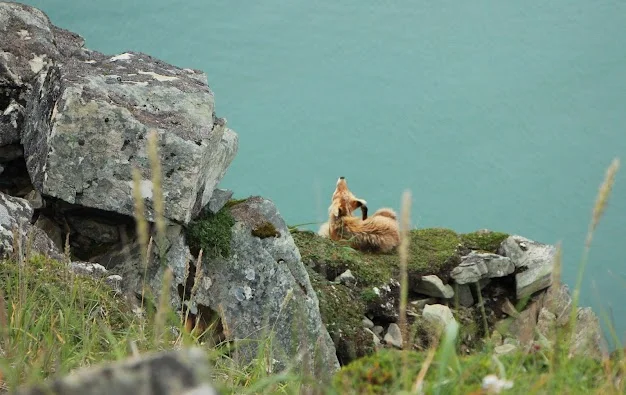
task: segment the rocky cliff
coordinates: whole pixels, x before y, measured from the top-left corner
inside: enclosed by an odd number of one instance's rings
[[[238,137],[216,113],[214,95],[203,72],[171,65],[143,53],[104,54],[85,48],[82,37],[53,25],[42,11],[16,3],[0,2],[0,246],[3,259],[37,252],[65,262],[74,272],[105,277],[110,285],[132,298],[142,298],[144,282],[155,299],[160,296],[165,270],[171,270],[173,280],[166,292],[172,309],[191,318],[186,324],[213,329],[213,340],[237,342],[241,358],[253,360],[261,342],[273,335],[271,369],[279,370],[296,361],[301,368],[319,377],[382,347],[426,349],[438,335],[437,329],[453,321],[460,323],[460,350],[469,353],[482,348],[484,339],[491,339],[503,353],[543,346],[554,330],[564,327],[571,311],[569,292],[553,274],[556,248],[518,236],[488,231],[460,234],[448,229],[420,229],[411,231],[408,316],[412,331],[409,338],[399,329],[399,270],[397,254],[366,254],[344,247],[311,233],[290,229],[272,202],[259,196],[233,201],[232,192],[216,188],[237,153]],[[588,309],[579,308],[572,354],[600,357],[602,342],[597,317]],[[155,136],[161,178],[155,179],[147,142],[152,132]],[[152,242],[146,249],[136,223],[138,206],[142,210]],[[164,239],[158,232],[159,196],[163,196]],[[139,184],[134,184],[133,169],[140,171]]]

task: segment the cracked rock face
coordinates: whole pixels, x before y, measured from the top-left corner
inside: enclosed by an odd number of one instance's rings
[[[60,56],[54,44],[54,38],[47,16],[40,11],[21,4],[2,2],[0,6],[0,146],[20,142],[20,132],[23,126],[27,101],[33,81],[39,72],[55,59]]]
[[[215,119],[213,96],[202,73],[172,66],[146,55],[134,52],[112,57],[95,54],[88,60],[72,58],[42,74],[34,88],[35,94],[47,100],[33,101],[23,138],[27,166],[34,186],[44,194],[75,204],[129,215],[133,214],[132,187],[132,168],[137,167],[142,175],[141,193],[146,202],[148,220],[153,220],[153,188],[147,152],[147,134],[156,131],[163,179],[163,192],[167,202],[164,215],[171,220],[186,223],[210,200],[213,191],[234,157],[238,147],[237,135]]]
[[[285,223],[273,203],[260,197],[253,197],[231,208],[236,222],[232,229],[231,253],[228,259],[204,259],[202,271],[205,280],[199,288],[194,303],[207,306],[216,311],[220,304],[223,309],[225,324],[236,338],[263,339],[263,328],[273,328],[275,337],[274,343],[276,364],[275,370],[282,369],[296,349],[308,352],[309,363],[316,363],[307,369],[335,371],[339,366],[334,345],[322,321],[318,307],[318,299],[313,289],[299,252]],[[262,238],[253,236],[251,231],[261,221],[269,221],[276,229],[279,235]],[[246,358],[254,358],[258,345],[254,342],[243,344],[238,348]]]
[[[552,283],[552,272],[556,250],[555,246],[536,242],[518,235],[513,235],[504,240],[500,246],[499,253],[509,258],[514,263],[516,270],[522,270],[515,275],[516,283],[516,297],[519,299],[549,287]]]
[[[186,225],[210,200],[215,189],[238,150],[238,136],[226,126],[226,120],[215,117],[213,93],[208,86],[206,75],[200,71],[176,67],[145,54],[132,52],[110,56],[83,48],[84,41],[79,35],[54,26],[40,10],[21,4],[0,2],[0,146],[16,143],[23,144],[27,168],[33,185],[45,197],[54,197],[70,203],[127,215],[133,215],[132,188],[132,168],[137,166],[142,176],[141,190],[149,220],[153,220],[153,188],[146,147],[148,133],[153,131],[157,134],[165,200],[165,218]]]

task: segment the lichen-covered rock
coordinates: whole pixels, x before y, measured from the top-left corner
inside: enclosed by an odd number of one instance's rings
[[[208,202],[216,185],[223,176],[238,148],[238,136],[224,125],[224,120],[215,120],[213,95],[200,72],[174,67],[144,54],[129,53],[114,57],[94,56],[88,61],[67,58],[62,65],[51,69],[34,88],[36,94],[47,99],[33,102],[23,136],[26,161],[34,186],[44,194],[75,204],[129,215],[133,214],[132,183],[132,168],[137,166],[142,174],[141,193],[146,202],[148,220],[153,220],[153,188],[146,148],[146,136],[151,130],[157,133],[162,175],[163,194],[167,197],[164,214],[167,219],[188,223]]]
[[[215,117],[213,93],[208,86],[206,75],[200,71],[180,68],[141,53],[132,52],[111,56],[82,48],[83,40],[77,35],[54,26],[42,12],[32,7],[11,3],[0,3],[0,142],[0,146],[21,141],[27,166],[33,185],[42,195],[56,197],[66,202],[128,215],[133,215],[132,189],[132,168],[137,167],[142,174],[141,193],[145,200],[148,220],[153,220],[153,189],[146,149],[146,137],[149,132],[156,131],[163,177],[162,188],[167,200],[164,215],[168,219],[186,224],[209,202],[215,188],[238,150],[238,136],[226,126],[226,120]]]
[[[454,296],[454,291],[452,287],[448,284],[443,284],[442,280],[435,275],[428,275],[423,277],[413,286],[413,290],[419,293],[430,296],[435,297],[449,299]]]
[[[94,261],[100,264],[111,273],[120,275],[124,279],[123,289],[139,295],[143,289],[144,281],[156,299],[160,296],[164,271],[168,266],[172,271],[173,275],[169,298],[170,306],[180,310],[182,301],[178,289],[178,284],[186,284],[190,262],[192,258],[184,236],[183,228],[179,225],[171,225],[166,227],[165,238],[160,246],[156,241],[158,237],[155,229],[151,235],[155,241],[150,249],[151,253],[147,258],[147,264],[142,260],[141,245],[137,242],[119,244],[118,248],[114,249],[94,258]],[[161,262],[161,253],[163,258]]]
[[[216,188],[213,193],[208,203],[208,209],[214,214],[221,210],[232,197],[233,195],[233,191],[224,189],[218,189]]]
[[[518,235],[513,235],[504,240],[501,245],[499,251],[500,254],[510,258],[518,272],[515,277],[516,279],[516,295],[518,299],[531,295],[536,292],[549,287],[552,282],[552,271],[554,263],[554,257],[556,253],[556,248],[551,245],[539,243]]]
[[[255,357],[259,345],[255,340],[264,339],[264,328],[273,329],[273,345],[276,370],[293,360],[293,356],[303,352],[305,360],[309,361],[310,366],[302,365],[303,370],[313,373],[334,372],[339,366],[333,342],[322,321],[319,310],[319,302],[301,258],[300,254],[286,225],[273,203],[260,197],[253,197],[230,208],[235,223],[233,227],[230,253],[228,257],[211,257],[203,258],[201,283],[192,302],[222,312],[223,326],[229,328],[230,337],[241,339],[252,339],[251,343],[239,344],[238,350],[241,356],[249,360]],[[260,238],[253,235],[253,231],[258,225],[267,222],[271,223],[276,230],[276,236]],[[364,333],[358,318],[357,325]]]
[[[0,192],[0,256],[7,257],[14,253],[14,246],[19,246],[23,255],[29,252],[36,252],[57,259],[62,259],[63,256],[43,230],[30,224],[33,213],[33,209],[26,200],[6,195]],[[20,240],[14,240],[15,230],[21,235]]]
[[[66,376],[37,385],[24,387],[15,392],[19,395],[53,394],[74,395],[135,394],[152,394],[175,395],[198,393],[208,395],[219,394],[217,390],[206,381],[210,373],[208,363],[208,358],[200,348],[184,348],[180,350],[164,352],[153,354],[88,368],[81,369]],[[201,390],[201,392],[191,392]]]
[[[423,318],[428,322],[434,326],[433,330],[437,331],[444,328],[452,322],[455,321],[453,314],[449,307],[444,305],[438,304],[431,305],[426,305],[422,313]]]
[[[54,37],[48,17],[39,10],[22,4],[10,2],[0,2],[0,146],[19,142],[25,116],[25,110],[32,86],[33,81],[42,70],[59,58],[59,54],[54,42]]]
[[[473,283],[485,278],[490,278],[503,277],[514,272],[515,267],[510,258],[495,254],[489,253],[480,253],[472,252],[466,256],[462,257],[461,264],[453,269],[450,274],[457,284],[464,284]]]

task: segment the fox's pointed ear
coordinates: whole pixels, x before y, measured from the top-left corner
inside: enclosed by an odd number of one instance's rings
[[[367,206],[367,202],[363,199],[356,199],[356,206],[357,208],[365,206]]]

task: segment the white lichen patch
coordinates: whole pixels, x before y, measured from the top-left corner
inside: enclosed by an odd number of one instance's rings
[[[153,77],[156,80],[160,82],[171,81],[177,80],[179,78],[177,77],[167,76],[158,74],[153,72],[148,72],[140,71],[137,73],[144,75],[149,75]]]
[[[133,55],[129,53],[122,53],[124,54],[117,55],[109,59],[112,63],[113,62],[120,60],[130,60]]]
[[[17,32],[17,33],[20,37],[20,38],[24,40],[28,40],[32,39],[29,32],[26,30],[23,29]]]
[[[33,59],[29,60],[29,64],[31,68],[32,72],[36,74],[40,72],[46,63],[45,60],[46,56],[44,53],[43,55],[36,56],[38,55],[33,55]]]
[[[152,199],[153,195],[153,185],[152,181],[148,180],[141,180],[140,185],[140,190],[142,198],[147,199]],[[133,181],[128,181],[128,183],[132,191],[134,189],[134,185]]]
[[[97,62],[94,60],[87,60],[85,61],[84,62],[84,63],[88,64],[92,64]]]

